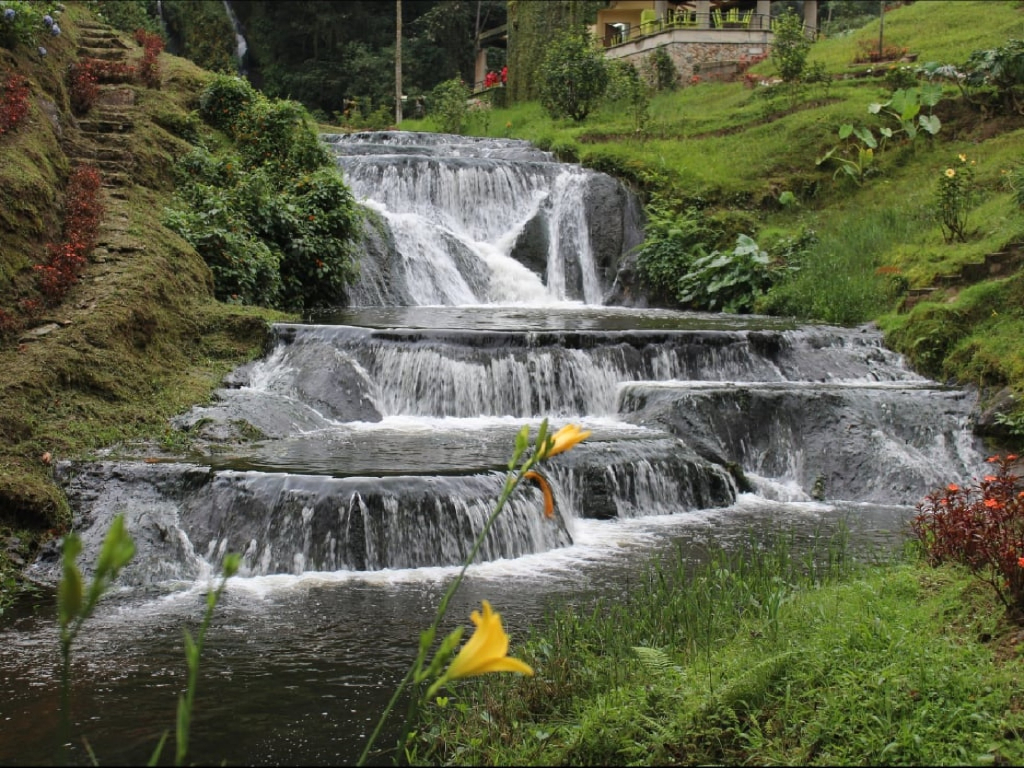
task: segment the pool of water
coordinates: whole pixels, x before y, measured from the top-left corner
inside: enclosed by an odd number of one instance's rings
[[[427,568],[396,571],[312,573],[233,579],[218,609],[206,642],[192,728],[192,761],[203,764],[330,765],[354,763],[393,690],[414,658],[419,632],[431,623],[438,601],[457,568]],[[512,650],[551,607],[625,595],[639,583],[652,557],[675,552],[697,565],[712,546],[736,546],[782,532],[792,535],[796,550],[822,546],[841,523],[849,527],[853,549],[868,558],[893,549],[912,510],[906,507],[774,501],[744,493],[733,507],[627,520],[574,520],[574,545],[556,551],[475,565],[451,603],[446,628],[468,623],[468,613],[486,599],[499,611],[512,638]],[[170,584],[143,592],[122,592],[105,599],[78,639],[74,656],[73,727],[69,759],[75,764],[92,764],[83,741],[87,740],[100,764],[138,764],[147,762],[162,732],[172,730],[163,763],[173,760],[173,730],[177,697],[186,683],[181,628],[196,632],[205,606],[206,585]],[[5,693],[0,705],[0,765],[54,763],[58,750],[59,659],[53,603],[34,606],[26,604],[2,617],[0,628],[0,675]]]

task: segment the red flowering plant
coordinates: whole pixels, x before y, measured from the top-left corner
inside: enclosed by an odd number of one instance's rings
[[[158,57],[164,47],[164,41],[158,34],[150,33],[140,28],[135,31],[134,38],[137,43],[143,47],[143,56],[139,66],[140,78],[148,88],[159,89],[161,82],[161,72]]]
[[[98,60],[89,58],[83,58],[71,65],[69,69],[70,91],[71,106],[76,113],[80,115],[87,113],[95,101],[99,93],[99,78],[93,64]]]
[[[29,89],[27,80],[22,76],[16,73],[10,73],[3,84],[3,89],[0,93],[0,136],[9,131],[14,130],[27,114]]]
[[[987,459],[994,472],[966,487],[953,483],[928,495],[917,507],[917,513],[910,523],[912,535],[921,543],[926,560],[931,564],[959,563],[993,587],[1004,606],[1019,619],[1024,619],[1024,479],[1012,470],[1018,455],[1010,454],[1004,457],[994,456]]]
[[[101,181],[99,173],[94,167],[83,165],[75,168],[71,175],[66,192],[64,238],[62,244],[48,244],[49,258],[46,263],[33,266],[39,277],[39,287],[49,305],[54,306],[60,302],[68,291],[76,282],[90,252],[96,243],[102,211],[98,196]]]

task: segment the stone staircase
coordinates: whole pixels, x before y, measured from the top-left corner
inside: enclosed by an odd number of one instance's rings
[[[1007,276],[1024,264],[1024,243],[1010,243],[1001,251],[987,254],[982,261],[964,264],[955,274],[937,276],[931,286],[909,289],[899,308],[899,312],[908,312],[919,302],[930,299],[937,291],[944,291],[948,301],[955,297],[958,287],[990,279]]]
[[[104,216],[99,228],[98,241],[90,260],[98,264],[142,250],[144,245],[128,236],[129,215],[128,200],[136,161],[131,149],[131,139],[136,123],[136,92],[134,84],[101,84],[97,97],[89,112],[77,120],[75,126],[65,136],[64,150],[72,164],[85,163],[97,168],[101,175],[100,201],[104,208]],[[133,47],[122,40],[120,33],[105,24],[82,22],[78,56],[117,63],[130,64]]]

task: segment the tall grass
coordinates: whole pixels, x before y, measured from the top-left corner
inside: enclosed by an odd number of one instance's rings
[[[492,679],[458,688],[448,700],[424,711],[413,760],[449,764],[908,764],[1014,763],[1024,759],[1021,660],[993,666],[991,649],[974,639],[989,637],[999,614],[986,592],[971,592],[971,579],[956,570],[931,571],[901,558],[867,570],[854,563],[842,538],[824,541],[810,555],[794,558],[792,538],[781,534],[772,545],[717,552],[696,569],[679,553],[656,564],[621,600],[555,608],[531,633],[523,656],[538,672],[529,680]]]
[[[801,260],[800,269],[789,281],[772,289],[763,308],[775,313],[822,320],[829,323],[851,325],[867,322],[887,310],[901,289],[898,273],[877,272],[885,262],[879,259],[896,242],[907,242],[923,224],[920,218],[900,209],[883,208],[860,217],[843,218],[829,231],[821,233],[819,243]]]

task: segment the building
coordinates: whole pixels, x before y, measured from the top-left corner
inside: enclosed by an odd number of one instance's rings
[[[638,66],[654,50],[662,48],[669,54],[683,83],[696,76],[702,79],[718,79],[731,76],[744,61],[767,55],[772,41],[770,0],[689,0],[683,3],[672,0],[610,0],[607,7],[598,12],[593,31],[609,58],[626,60]],[[807,35],[817,36],[817,0],[805,0],[803,7],[804,24]]]

